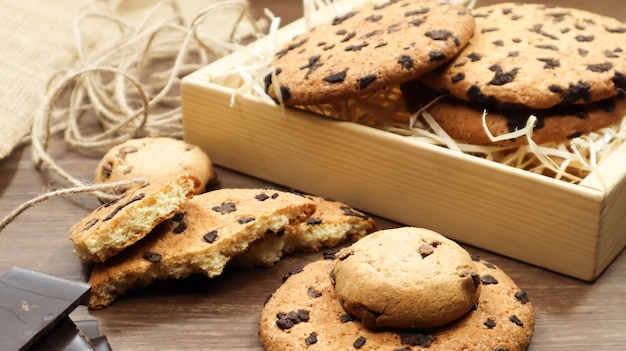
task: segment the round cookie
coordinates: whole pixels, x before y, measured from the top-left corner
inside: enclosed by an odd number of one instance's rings
[[[430,328],[444,325],[463,316],[474,306],[480,294],[480,281],[475,265],[468,252],[456,243],[435,232],[426,229],[410,227],[404,227],[395,229],[381,230],[361,239],[349,247],[342,249],[337,255],[338,260],[335,265],[331,275],[336,295],[345,310],[360,320],[362,324],[369,328],[393,327],[398,328]]]
[[[267,93],[276,100],[278,89],[284,104],[289,106],[319,104],[342,100],[371,93],[414,78],[440,65],[458,53],[467,43],[474,31],[474,20],[469,10],[460,5],[445,3],[440,4],[436,1],[393,0],[382,4],[368,3],[316,27],[296,37],[277,53],[272,62],[279,88],[275,88],[271,73],[265,80]]]
[[[200,180],[201,185],[198,189],[198,193],[204,192],[207,186],[215,177],[212,163],[208,155],[198,147],[177,139],[166,137],[148,137],[137,139],[130,139],[110,149],[102,158],[96,168],[95,175],[95,182],[112,182],[135,178],[142,178],[152,181],[165,176],[186,173],[192,174]]]
[[[580,104],[564,105],[546,109],[510,109],[486,108],[485,122],[491,134],[497,136],[510,133],[525,127],[529,117],[533,115],[537,118],[532,135],[533,141],[538,144],[544,144],[550,142],[560,142],[586,134],[610,125],[622,119],[626,114],[626,97],[621,92],[618,96],[587,104]],[[523,136],[512,139],[492,141],[484,131],[483,122],[483,112],[485,108],[448,95],[431,104],[433,100],[441,95],[416,80],[402,84],[402,92],[409,111],[415,112],[427,106],[426,110],[449,136],[456,140],[473,144],[485,144],[503,146],[516,146],[529,144],[527,138]]]
[[[461,99],[492,107],[499,105],[545,109],[561,104],[584,103],[602,100],[616,95],[620,89],[626,88],[626,26],[618,20],[578,9],[556,7],[542,4],[501,3],[472,9],[476,22],[475,35],[460,54],[441,67],[423,76],[424,81],[435,90],[446,91]]]
[[[445,351],[456,350],[521,351],[527,349],[534,330],[535,320],[534,309],[527,296],[503,271],[494,265],[475,257],[482,284],[481,295],[474,309],[459,319],[443,327],[431,329],[390,329],[376,330],[368,329],[353,316],[347,313],[340,304],[328,277],[335,262],[331,260],[318,260],[307,265],[299,272],[290,276],[267,301],[261,313],[259,334],[261,342],[266,351],[299,350],[416,350]]]

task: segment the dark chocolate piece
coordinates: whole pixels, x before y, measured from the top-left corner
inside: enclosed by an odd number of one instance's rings
[[[87,337],[76,325],[69,317],[65,317],[60,323],[60,324],[43,337],[43,339],[36,343],[30,350],[31,351],[96,351],[96,349]]]
[[[87,305],[91,286],[83,282],[73,281],[18,267],[13,267],[0,277],[0,318],[3,322],[0,331],[0,345],[7,350],[25,350],[29,348],[59,323],[80,304]]]
[[[97,337],[90,340],[96,351],[112,351],[112,349],[110,345],[106,336],[102,335],[102,336]]]

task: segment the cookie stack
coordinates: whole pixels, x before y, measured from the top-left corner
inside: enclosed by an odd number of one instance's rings
[[[195,174],[184,173],[194,167],[184,160],[194,148],[179,148],[179,143],[162,139],[135,140],[106,154],[96,173],[102,175],[103,165],[110,165],[105,173],[114,176],[117,168],[129,168],[134,175],[155,176],[145,168],[146,163],[153,164],[153,159],[137,158],[142,154],[159,152],[179,162],[176,167],[168,167],[167,174],[127,187],[121,191],[117,200],[104,204],[75,224],[70,230],[70,239],[73,243],[75,253],[83,262],[95,264],[88,282],[92,287],[88,306],[93,309],[103,308],[130,289],[147,285],[158,279],[183,278],[197,273],[212,277],[219,276],[231,260],[242,266],[273,265],[285,254],[296,251],[312,251],[335,246],[348,240],[357,240],[375,229],[374,219],[341,202],[331,201],[318,197],[271,189],[220,189],[204,192],[204,184]]]
[[[529,143],[525,135],[508,135],[525,127],[531,115],[537,118],[532,130],[532,138],[535,143],[562,141],[594,131],[621,120],[626,114],[626,102],[622,92],[626,86],[626,54],[622,45],[626,40],[626,26],[618,20],[581,10],[540,4],[502,3],[477,8],[470,11],[459,5],[420,0],[397,0],[379,4],[369,3],[319,26],[295,38],[278,52],[272,63],[274,70],[265,80],[267,94],[286,106],[296,106],[333,103],[400,86],[408,109],[412,112],[425,109],[453,139],[473,144],[520,145]]]
[[[623,92],[626,87],[626,26],[618,20],[581,10],[539,4],[501,3],[473,9],[476,27],[474,36],[461,53],[441,67],[422,76],[420,81],[433,90],[450,94],[426,109],[453,138],[471,143],[484,144],[493,143],[483,129],[482,114],[486,112],[486,126],[494,136],[508,134],[524,127],[530,115],[537,117],[532,136],[535,143],[567,140],[599,129],[622,119],[626,113],[626,101]],[[403,90],[411,110],[417,110],[432,101],[432,95],[423,84],[413,82],[404,86]],[[501,146],[527,144],[525,137],[495,141]]]
[[[260,338],[265,350],[337,350],[352,349],[375,350],[496,350],[521,351],[528,347],[534,330],[535,318],[534,309],[526,294],[498,267],[470,254],[454,242],[437,233],[422,228],[404,227],[378,231],[339,251],[335,256],[309,263],[299,272],[290,276],[266,303],[260,317]]]

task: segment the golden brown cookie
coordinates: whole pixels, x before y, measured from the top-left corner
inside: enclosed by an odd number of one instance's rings
[[[209,277],[214,277],[222,273],[224,267],[232,257],[244,251],[250,243],[271,232],[279,232],[289,226],[305,220],[315,211],[315,203],[307,198],[291,193],[268,189],[220,189],[195,196],[184,205],[176,215],[158,227],[147,237],[116,256],[94,267],[89,280],[92,287],[89,307],[95,309],[107,306],[116,298],[134,287],[145,286],[158,279],[184,278],[194,273],[202,273]]]
[[[544,109],[561,104],[586,103],[602,100],[614,96],[626,87],[626,26],[619,20],[582,10],[539,4],[501,3],[472,9],[476,22],[475,34],[461,53],[441,67],[423,76],[423,80],[435,90],[448,92],[461,99],[491,107],[499,105]]]
[[[465,314],[475,305],[481,290],[480,278],[469,253],[455,242],[435,232],[426,229],[410,227],[403,227],[378,231],[341,250],[336,256],[338,259],[331,273],[335,294],[346,311],[360,320],[362,324],[369,328],[431,328],[441,326],[459,318]]]
[[[270,266],[277,262],[286,254],[294,252],[311,252],[326,248],[334,247],[347,241],[355,241],[363,237],[375,229],[375,223],[372,218],[342,202],[329,200],[316,196],[304,195],[316,203],[316,211],[308,220],[289,227],[282,233],[272,233],[252,243],[247,250],[233,259],[233,265],[246,267],[257,266]]]
[[[99,207],[74,225],[70,230],[69,239],[73,242],[75,254],[84,262],[101,262],[109,258],[146,236],[155,226],[169,218],[199,189],[200,183],[195,176],[188,174],[179,174],[158,179],[150,183],[134,185],[126,189],[120,198]]]
[[[299,272],[291,275],[269,299],[261,312],[259,335],[262,344],[266,351],[299,350],[415,350],[444,351],[456,350],[479,351],[523,351],[528,347],[535,326],[535,313],[526,293],[522,290],[500,269],[491,263],[476,258],[476,267],[481,277],[481,294],[475,308],[459,319],[442,327],[430,329],[368,329],[353,316],[345,311],[334,292],[329,276],[334,264],[334,260],[318,260],[307,265]]]
[[[211,160],[207,154],[198,147],[177,139],[166,137],[147,137],[138,139],[130,139],[110,149],[102,158],[96,168],[95,175],[95,181],[100,183],[120,181],[135,178],[141,178],[150,181],[166,176],[184,173],[188,173],[197,177],[201,184],[197,191],[199,193],[204,192],[207,185],[216,177]]]
[[[368,3],[343,14],[296,37],[277,53],[272,63],[275,72],[278,88],[274,85],[271,74],[266,77],[266,92],[276,100],[279,93],[284,104],[289,106],[327,103],[372,93],[414,78],[442,64],[455,55],[466,45],[474,30],[474,20],[469,10],[460,5],[428,0],[395,0],[382,3]]]
[[[403,84],[401,88],[404,99],[410,112],[415,112],[427,106],[426,110],[449,136],[458,141],[477,144],[508,146],[528,145],[527,137],[523,136],[512,139],[492,141],[484,130],[483,123],[483,111],[487,113],[485,117],[485,123],[493,137],[511,133],[524,128],[531,115],[537,117],[533,130],[532,139],[535,143],[540,144],[551,142],[560,142],[596,131],[619,121],[626,115],[626,96],[621,93],[614,97],[592,103],[563,105],[547,109],[528,109],[524,108],[508,109],[489,107],[473,104],[446,94],[445,97],[427,87],[419,81],[415,80]],[[436,102],[432,103],[435,98],[439,98]]]

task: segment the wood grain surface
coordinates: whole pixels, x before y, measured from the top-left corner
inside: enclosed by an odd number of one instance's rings
[[[280,285],[282,276],[310,261],[320,257],[320,253],[290,255],[271,268],[243,269],[230,268],[220,277],[211,280],[198,275],[184,280],[160,282],[128,294],[103,310],[89,311],[82,305],[71,315],[75,319],[98,319],[102,333],[107,335],[113,350],[262,350],[258,337],[258,317],[266,297]],[[529,350],[624,350],[626,345],[626,255],[623,251],[595,283],[587,283],[471,247],[465,247],[500,266],[527,292],[536,309],[537,317],[535,333]],[[74,255],[68,237],[69,227],[97,205],[97,201],[87,195],[50,200],[26,211],[0,233],[0,274],[16,265],[72,279],[87,280],[90,267],[83,265]],[[17,206],[50,188],[65,186],[57,178],[34,168],[30,160],[30,147],[18,148],[9,158],[0,161],[0,216],[4,216]],[[91,181],[98,160],[73,152],[58,138],[51,143],[50,152],[67,171]],[[551,1],[555,4],[589,9],[625,20],[626,8],[622,0],[574,1]],[[288,22],[301,16],[301,2],[296,0],[251,1],[257,15],[265,6]],[[221,187],[265,187],[271,184],[217,166]],[[377,218],[379,227],[386,228],[402,225]],[[486,5],[494,1],[478,1]]]

